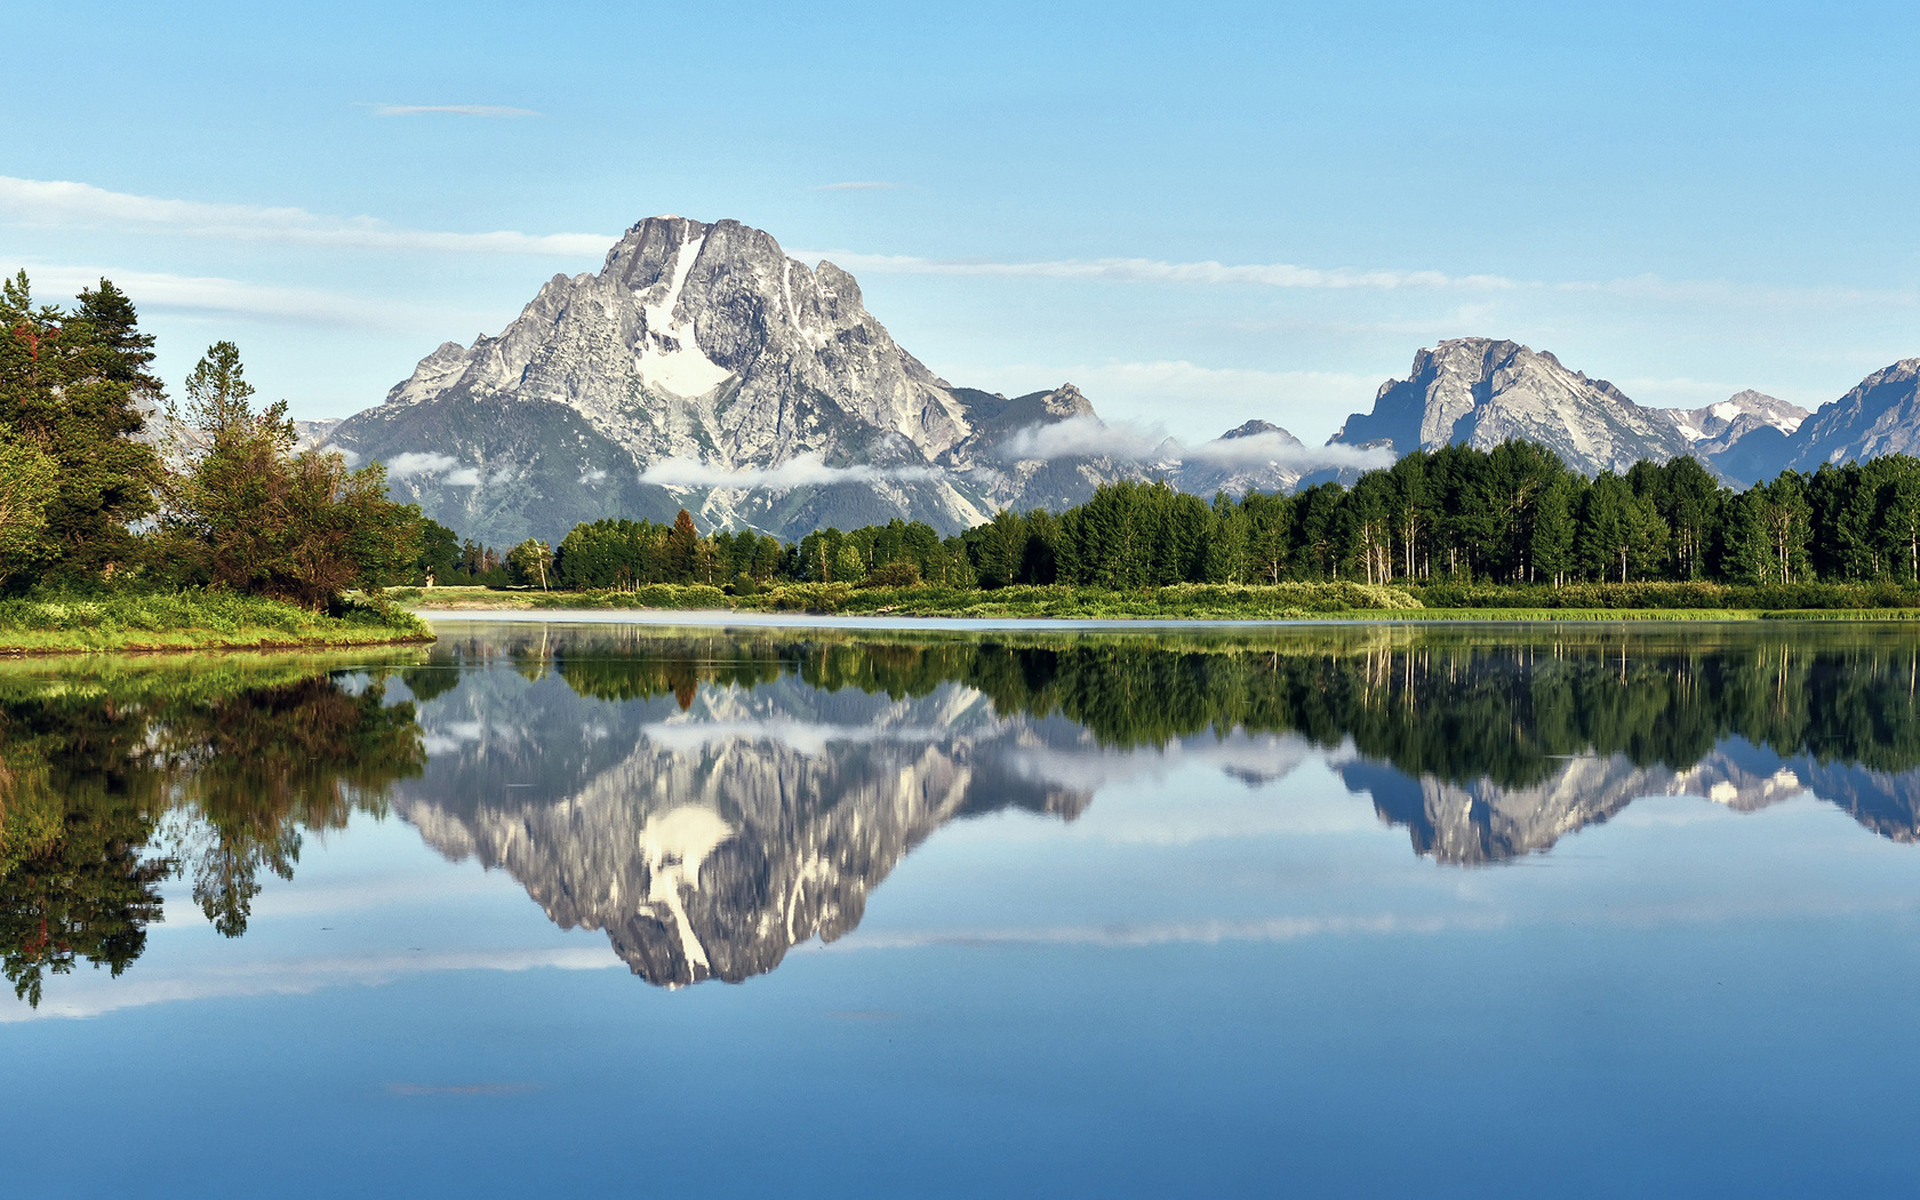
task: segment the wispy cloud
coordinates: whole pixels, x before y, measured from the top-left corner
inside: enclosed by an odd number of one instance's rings
[[[141,308],[196,314],[234,315],[254,320],[359,329],[416,329],[433,332],[455,325],[470,325],[490,319],[486,314],[442,310],[326,290],[265,285],[218,277],[135,271],[109,266],[27,264],[25,268],[38,297],[70,296],[106,277],[129,294]]]
[[[873,949],[911,949],[929,946],[1082,945],[1123,948],[1176,944],[1216,944],[1224,942],[1280,942],[1320,937],[1442,933],[1451,931],[1497,929],[1510,923],[1506,914],[1491,912],[1451,916],[1407,915],[1388,912],[1374,915],[1203,920],[1093,926],[1017,927],[867,933],[860,930],[818,950],[834,953]]]
[[[1361,289],[1384,290],[1452,288],[1500,291],[1528,285],[1499,276],[1482,274],[1457,276],[1430,270],[1379,270],[1325,269],[1284,263],[1231,265],[1215,261],[1177,262],[1143,258],[1072,259],[1008,262],[867,254],[848,251],[795,250],[795,256],[807,259],[829,259],[847,270],[877,274],[1014,277],[1142,283],[1250,286],[1296,289]]]
[[[111,191],[79,182],[33,180],[0,175],[0,222],[34,227],[108,229],[116,231],[343,248],[385,252],[495,254],[565,257],[601,256],[616,239],[608,235],[573,233],[543,234],[503,231],[470,233],[407,229],[370,217],[339,218],[317,214],[295,207],[268,207],[159,198]]]
[[[817,185],[809,190],[830,191],[851,191],[888,190],[898,187],[897,183],[884,181],[846,181]]]
[[[868,483],[884,480],[928,481],[947,477],[939,468],[923,466],[878,467],[867,465],[828,467],[820,453],[800,454],[776,466],[765,468],[733,468],[711,465],[689,458],[667,458],[651,465],[639,476],[642,482],[677,489],[740,489],[763,488],[778,490],[843,483]]]
[[[457,466],[458,460],[448,454],[433,452],[406,452],[395,456],[386,463],[389,476],[396,479],[418,474],[437,474],[449,471]]]
[[[1301,472],[1329,468],[1368,469],[1392,464],[1392,452],[1380,449],[1362,449],[1342,445],[1310,447],[1287,435],[1272,432],[1189,445],[1169,435],[1161,426],[1122,421],[1108,423],[1089,415],[1022,428],[998,447],[1001,456],[1012,461],[1048,460],[1072,457],[1104,457],[1164,466],[1201,465],[1241,468],[1269,466]]]
[[[545,115],[539,111],[509,106],[457,104],[453,105],[372,105],[373,115],[387,117],[441,114],[496,118],[537,117]]]

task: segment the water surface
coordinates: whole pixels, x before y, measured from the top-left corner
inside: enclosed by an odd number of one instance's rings
[[[1920,1175],[1896,1129],[1920,1056],[1901,1035],[1920,989],[1920,634],[1894,625],[1790,625],[889,630],[443,621],[435,647],[343,655],[101,659],[0,666],[0,949],[13,995],[0,994],[0,1106],[15,1136],[9,1186],[41,1195],[881,1194],[1913,1194]]]

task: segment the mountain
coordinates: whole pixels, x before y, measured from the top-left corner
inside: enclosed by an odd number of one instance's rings
[[[1719,403],[1694,410],[1661,409],[1692,444],[1692,453],[1732,483],[1744,485],[1777,473],[1785,457],[1791,436],[1811,414],[1803,408],[1751,389],[1742,391]]]
[[[1643,457],[1663,461],[1689,452],[1690,443],[1664,411],[1639,407],[1611,383],[1566,369],[1554,356],[1510,341],[1462,337],[1417,352],[1408,378],[1382,384],[1370,414],[1353,414],[1329,444],[1387,446],[1396,454],[1460,443],[1486,450],[1509,438],[1523,438],[1548,446],[1574,468],[1590,475],[1606,470],[1623,471]]]
[[[1749,388],[1735,394],[1725,401],[1694,410],[1661,409],[1688,440],[1707,453],[1719,453],[1755,429],[1770,427],[1790,436],[1812,414],[1808,410]]]
[[[1824,463],[1838,463],[1892,454],[1920,454],[1920,358],[1908,358],[1873,373],[1839,399],[1822,406],[1794,431],[1784,465],[1803,471],[1813,471]]]
[[[1788,468],[1811,473],[1825,463],[1841,464],[1895,453],[1920,454],[1920,358],[1900,361],[1870,375],[1845,395],[1812,413],[1757,392],[1742,392],[1717,405],[1693,411],[1666,410],[1681,430],[1694,438],[1695,451],[1728,480],[1743,486],[1772,478]]]
[[[792,538],[828,524],[846,528],[898,518],[923,521],[948,534],[986,520],[997,507],[1078,504],[1107,479],[1148,477],[1157,465],[1102,452],[1009,453],[1022,432],[1063,422],[1098,427],[1093,406],[1073,385],[1013,397],[951,385],[903,349],[865,308],[855,278],[828,261],[811,268],[785,255],[771,235],[727,219],[712,224],[667,215],[638,222],[613,246],[598,274],[555,275],[501,334],[437,347],[376,406],[329,428],[318,424],[302,433],[355,459],[386,462],[396,497],[419,502],[427,515],[496,545],[538,536],[557,541],[577,521],[613,516],[668,520],[684,505],[706,526],[750,527]]]
[[[388,463],[399,493],[453,526],[503,543],[533,534],[555,539],[577,520],[613,515],[667,519],[685,503],[712,524],[749,524],[779,530],[796,523],[859,524],[892,516],[929,519],[949,529],[983,519],[979,496],[962,490],[933,463],[975,433],[965,400],[897,344],[865,309],[855,280],[829,262],[812,269],[786,256],[770,235],[729,220],[710,224],[669,216],[640,221],[611,249],[599,274],[554,277],[500,336],[438,347],[374,409],[354,416],[331,432],[331,445]],[[718,484],[759,482],[739,472],[785,467],[787,487],[777,495]],[[643,474],[668,462],[682,465],[656,482]]]

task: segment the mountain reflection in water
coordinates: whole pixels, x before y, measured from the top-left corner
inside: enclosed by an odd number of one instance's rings
[[[1072,821],[1104,783],[1198,757],[1251,784],[1274,781],[1317,752],[1422,854],[1448,864],[1486,863],[1538,851],[1648,795],[1693,795],[1748,811],[1809,790],[1887,839],[1915,841],[1920,774],[1920,633],[1892,625],[1740,627],[1347,628],[968,636],[496,626],[375,659],[257,658],[23,666],[0,678],[0,951],[17,996],[37,1004],[48,978],[87,961],[118,974],[139,958],[164,879],[179,874],[220,932],[240,935],[265,871],[291,879],[305,832],[342,827],[354,812],[397,813],[446,857],[505,868],[558,925],[601,929],[634,973],[663,986],[760,975],[814,935],[831,942],[859,924],[868,895],[920,841],[956,817],[1014,808]]]

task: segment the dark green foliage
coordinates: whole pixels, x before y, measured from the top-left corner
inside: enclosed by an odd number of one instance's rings
[[[1465,445],[1405,455],[1390,468],[1363,473],[1348,487],[1331,481],[1284,494],[1216,495],[1210,504],[1155,481],[1102,484],[1087,502],[1059,513],[1006,511],[946,542],[921,522],[817,530],[790,547],[752,531],[706,536],[644,522],[604,521],[577,527],[559,549],[557,577],[568,588],[627,589],[654,582],[720,583],[748,573],[759,591],[774,583],[859,584],[891,562],[911,563],[930,588],[995,590],[1056,584],[1119,593],[1201,584],[1350,583],[1415,588],[1488,584],[1515,587],[1703,581],[1757,588],[1798,588],[1811,583],[1920,582],[1920,460],[1898,455],[1802,475],[1790,472],[1739,494],[1719,485],[1696,459],[1685,457],[1586,480],[1538,444],[1514,440],[1484,452]],[[1567,607],[1529,597],[1523,607]]]
[[[315,610],[333,607],[349,589],[373,590],[410,579],[420,553],[418,508],[390,502],[382,464],[349,471],[340,455],[293,451],[295,435],[283,401],[256,412],[236,347],[228,341],[212,346],[186,382],[187,402],[173,410],[169,456],[176,464],[167,481],[167,501],[156,542],[160,567],[178,582],[209,585],[284,600]]]
[[[107,281],[81,294],[79,307],[71,311],[34,303],[25,271],[0,284],[0,424],[53,460],[57,489],[45,505],[40,571],[69,577],[95,575],[123,568],[135,555],[135,541],[128,525],[155,512],[154,490],[160,476],[158,459],[152,447],[133,438],[145,428],[140,404],[157,402],[161,387],[146,370],[152,358],[152,337],[138,332],[136,315],[128,299]]]
[[[423,770],[425,757],[412,703],[386,704],[382,685],[350,690],[323,673],[260,687],[191,686],[174,693],[152,684],[106,691],[57,689],[0,703],[0,830],[38,810],[55,818],[24,854],[0,859],[0,961],[18,996],[38,1005],[48,977],[70,972],[82,960],[121,974],[145,949],[145,927],[162,915],[158,884],[177,872],[191,879],[194,898],[219,931],[231,937],[243,933],[264,872],[291,878],[304,829],[340,829],[354,811],[378,806],[387,785]],[[161,815],[172,810],[183,816],[176,844],[156,846]]]

